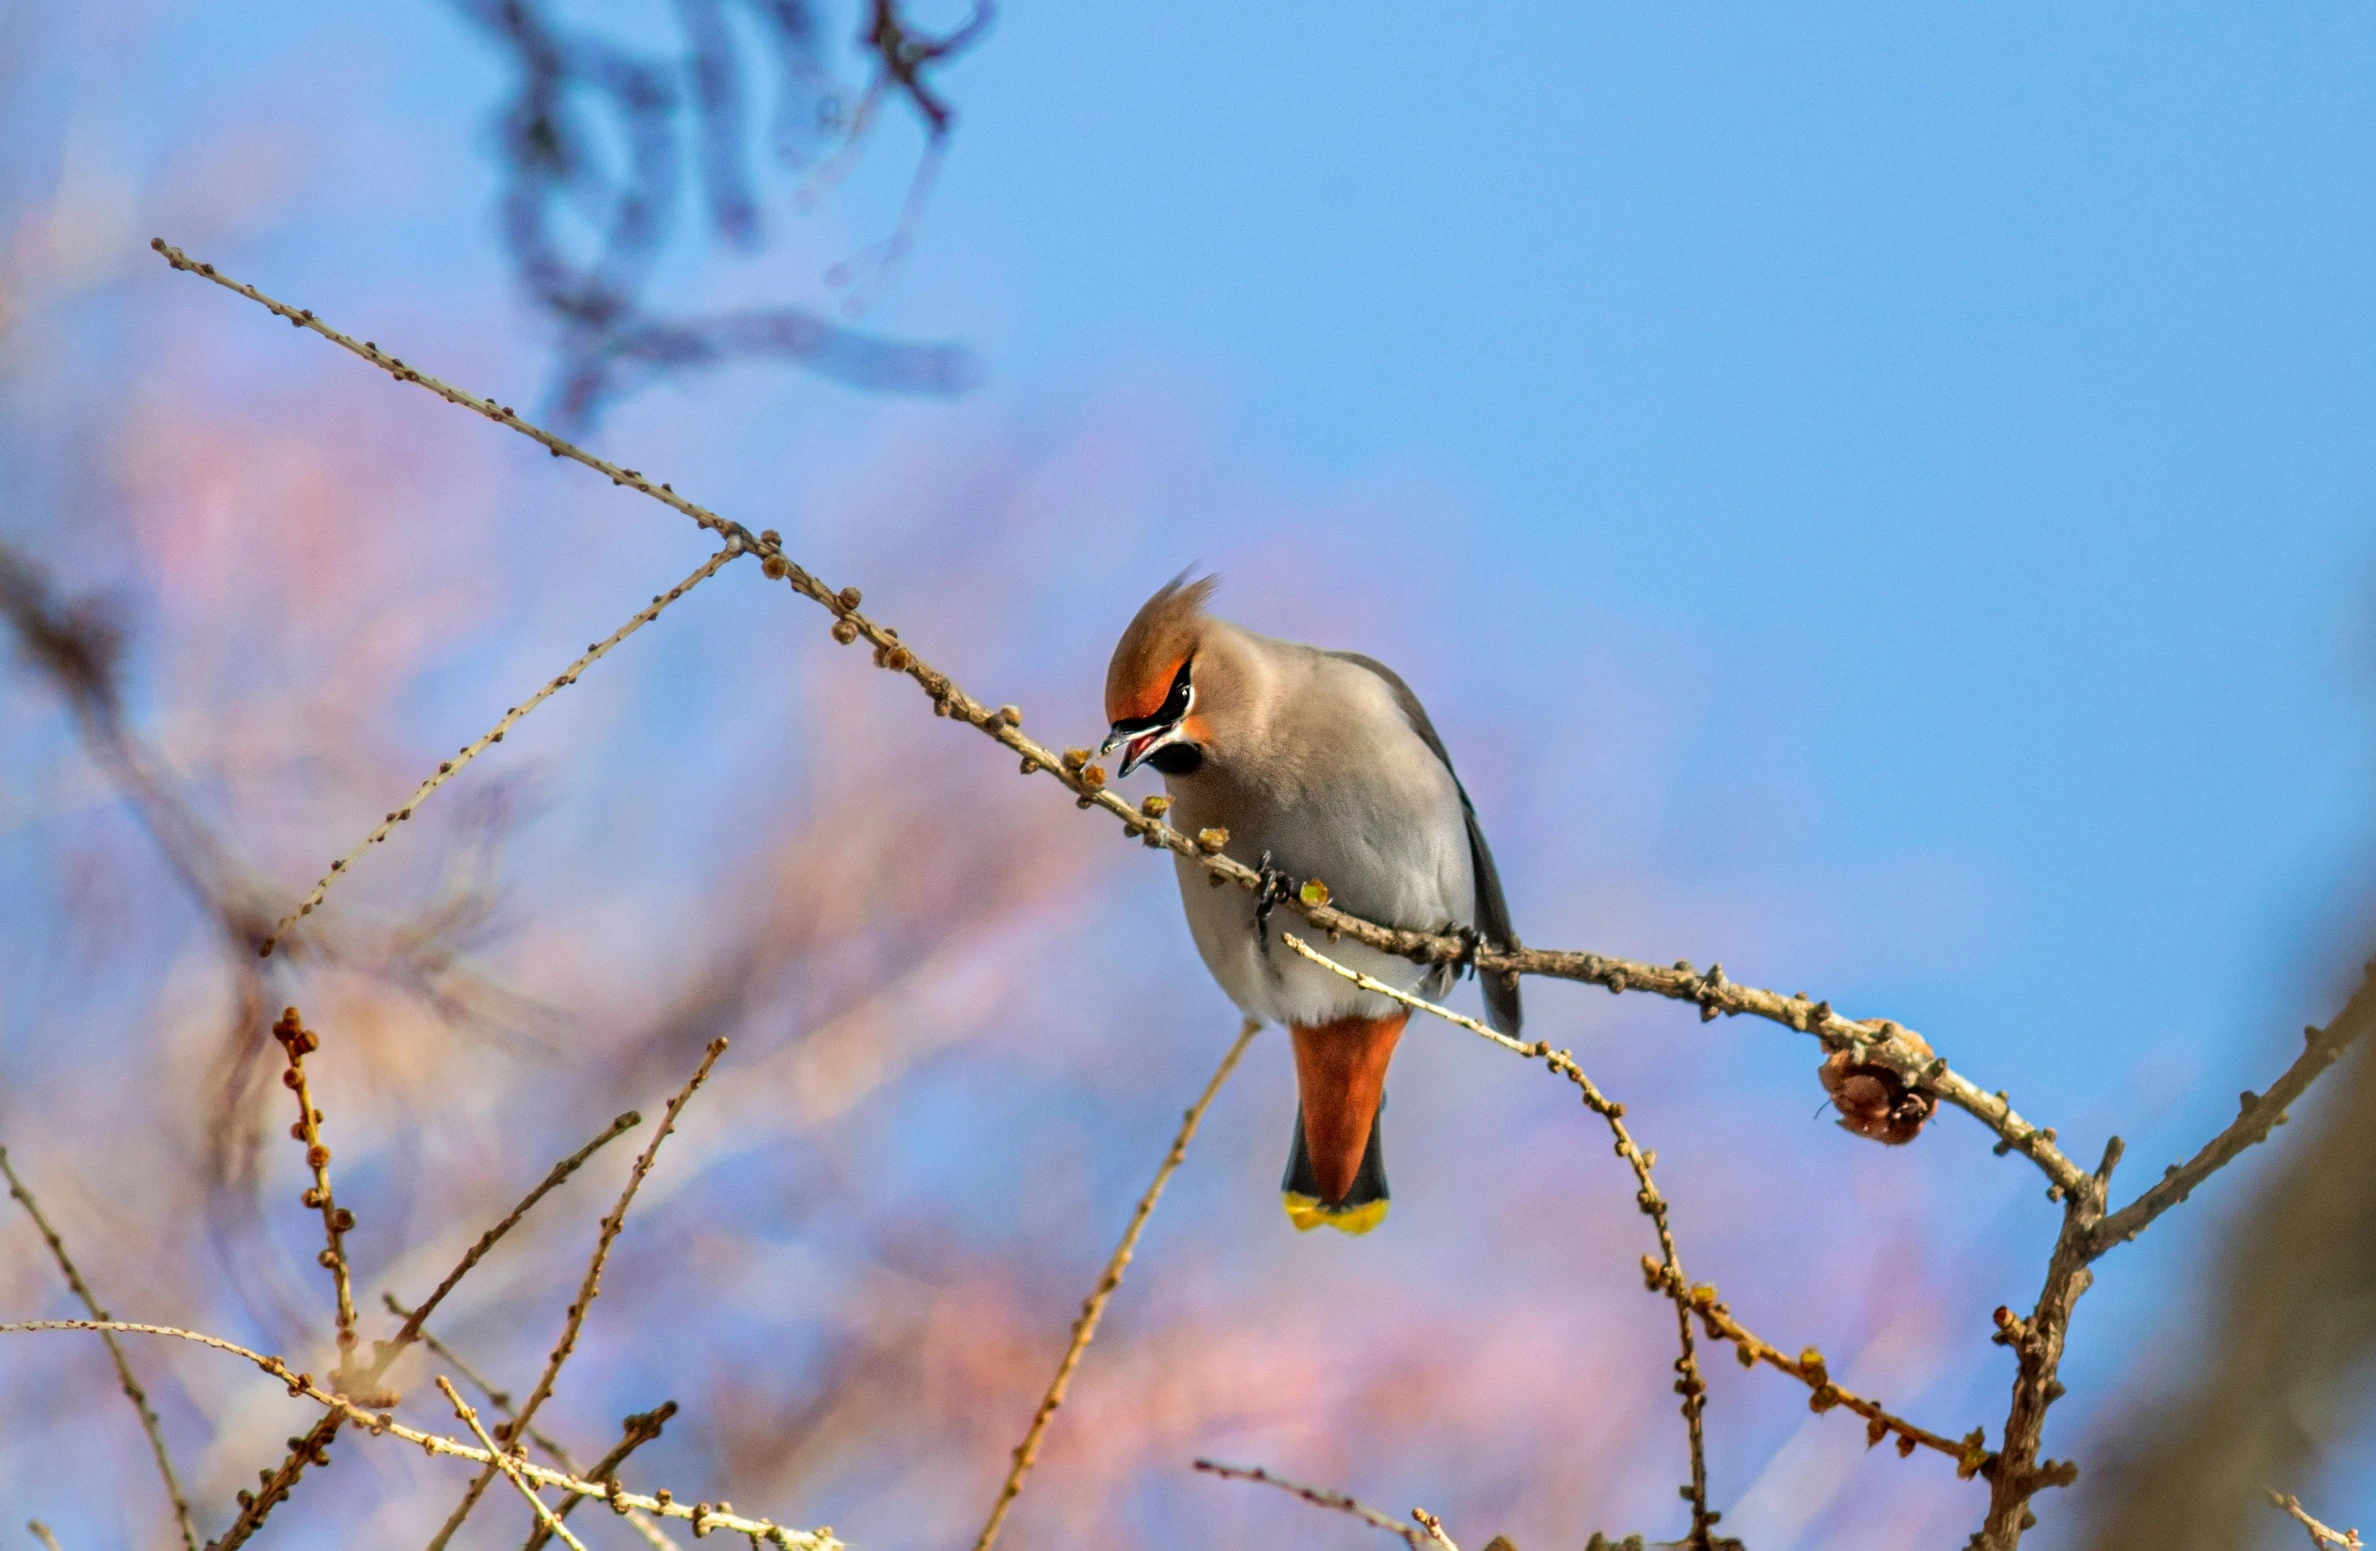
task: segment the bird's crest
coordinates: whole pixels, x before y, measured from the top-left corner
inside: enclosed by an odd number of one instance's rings
[[[1109,723],[1151,715],[1161,706],[1180,667],[1192,650],[1206,604],[1219,585],[1219,577],[1210,574],[1192,582],[1185,570],[1156,592],[1140,609],[1122,635],[1111,658],[1104,694]]]

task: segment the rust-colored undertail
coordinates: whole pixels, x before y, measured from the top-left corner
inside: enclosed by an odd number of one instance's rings
[[[1382,1019],[1346,1018],[1321,1025],[1292,1027],[1300,1099],[1299,1126],[1285,1188],[1287,1213],[1300,1230],[1324,1224],[1350,1232],[1365,1232],[1383,1218],[1387,1208],[1387,1190],[1376,1132],[1390,1058],[1409,1015],[1405,1013]]]

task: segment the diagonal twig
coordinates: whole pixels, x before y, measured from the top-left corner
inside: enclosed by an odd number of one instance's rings
[[[1414,1525],[1406,1524],[1347,1495],[1280,1477],[1259,1466],[1232,1466],[1200,1457],[1192,1463],[1195,1470],[1221,1478],[1272,1485],[1318,1507],[1348,1515],[1404,1540],[1413,1551],[1422,1551],[1428,1540],[1427,1533]]]
[[[187,1551],[196,1551],[197,1539],[188,1503],[172,1466],[158,1418],[112,1332],[101,1331],[102,1338],[118,1376],[120,1386],[138,1414]],[[58,1264],[73,1292],[96,1321],[105,1322],[111,1319],[70,1258],[60,1235],[42,1213],[35,1199],[9,1163],[5,1147],[0,1147],[0,1177],[6,1177],[10,1195],[26,1210]],[[47,1540],[48,1531],[36,1522],[31,1527]]]
[[[599,1291],[601,1276],[611,1247],[623,1227],[625,1217],[662,1144],[672,1132],[680,1111],[704,1082],[729,1042],[723,1037],[712,1040],[694,1074],[668,1104],[660,1126],[635,1165],[613,1211],[603,1219],[597,1242],[575,1300],[569,1306],[561,1335],[533,1389],[506,1430],[507,1439],[518,1435],[532,1420],[553,1389],[561,1369],[573,1351],[584,1318]],[[441,1551],[475,1506],[496,1470],[492,1463],[474,1481],[427,1549]]]
[[[1123,1279],[1141,1233],[1174,1171],[1180,1166],[1206,1112],[1262,1024],[1249,1018],[1196,1101],[1186,1112],[1174,1141],[1072,1328],[1069,1346],[1021,1442],[1013,1452],[1013,1463],[973,1550],[990,1551],[1036,1460],[1041,1439],[1065,1397],[1069,1383],[1097,1329],[1108,1301]]]
[[[574,461],[675,510],[706,530],[736,538],[761,555],[765,572],[835,614],[834,639],[848,645],[863,639],[873,647],[877,665],[909,677],[928,695],[937,714],[968,723],[1020,756],[1025,775],[1046,772],[1072,790],[1081,806],[1103,808],[1149,845],[1202,865],[1211,876],[1252,892],[1263,886],[1260,872],[1225,854],[1226,831],[1207,830],[1190,837],[1108,789],[1105,772],[1082,750],[1054,751],[1021,734],[1022,712],[1013,706],[988,707],[902,643],[897,630],[861,614],[858,588],[834,589],[784,555],[779,540],[728,519],[627,467],[610,462],[523,418],[509,407],[445,383],[274,298],[157,238],[151,245],[171,265],[240,294],[293,325],[318,334],[395,377],[526,436],[557,457]],[[1385,927],[1291,892],[1281,904],[1322,930],[1419,962],[1569,980],[1694,1004],[1704,1017],[1752,1015],[1816,1037],[1829,1049],[1847,1049],[1891,1069],[1902,1081],[1966,1111],[1997,1135],[2000,1150],[2020,1152],[2065,1193],[2081,1188],[2089,1174],[2057,1146],[2054,1134],[2019,1115],[2001,1090],[1992,1093],[1948,1065],[1918,1033],[1890,1020],[1855,1020],[1836,1013],[1828,1002],[1737,984],[1716,965],[1702,973],[1684,960],[1665,966],[1594,953],[1478,944],[1460,937]]]
[[[418,806],[492,745],[501,742],[512,727],[561,689],[576,683],[582,672],[692,589],[745,551],[739,540],[730,537],[726,545],[667,592],[658,595],[602,641],[591,643],[583,654],[519,705],[512,708],[475,742],[461,746],[453,759],[444,762],[345,855],[333,861],[308,894],[276,923],[271,934],[259,946],[259,953],[268,957],[291,927],[321,904],[336,880],[372,847],[384,842],[400,823],[410,820]]]
[[[457,1414],[492,1457],[493,1463],[527,1501],[532,1509],[540,1526],[552,1533],[558,1534],[570,1551],[586,1551],[583,1543],[556,1518],[549,1507],[523,1477],[510,1459],[481,1426],[475,1411],[464,1402],[450,1381],[443,1375],[437,1375],[436,1383]]]
[[[26,1527],[41,1543],[46,1551],[64,1551],[54,1533],[46,1524],[37,1519],[29,1519]]]
[[[2187,1198],[2195,1187],[2286,1121],[2289,1106],[2376,1020],[2376,976],[2371,976],[2352,1000],[2324,1029],[2314,1026],[2304,1029],[2305,1048],[2262,1096],[2248,1091],[2240,1095],[2239,1116],[2184,1164],[2172,1166],[2161,1179],[2127,1205],[2101,1219],[2090,1232],[2090,1245],[2099,1254],[2114,1245],[2131,1241],[2160,1215]]]

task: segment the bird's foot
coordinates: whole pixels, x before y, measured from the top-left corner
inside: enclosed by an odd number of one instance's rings
[[[1486,942],[1481,932],[1473,925],[1457,924],[1449,927],[1447,933],[1462,944],[1462,952],[1452,961],[1456,979],[1463,976],[1474,978],[1477,972],[1477,955]]]
[[[1266,848],[1261,854],[1257,870],[1259,881],[1256,891],[1255,918],[1259,943],[1266,951],[1268,946],[1268,925],[1271,914],[1279,903],[1291,897],[1295,891],[1292,880],[1281,870],[1273,865],[1272,852]]]

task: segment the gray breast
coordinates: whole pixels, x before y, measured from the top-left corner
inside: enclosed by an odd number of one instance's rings
[[[1363,666],[1304,647],[1257,639],[1273,671],[1257,740],[1209,758],[1195,775],[1168,781],[1182,828],[1227,828],[1226,854],[1252,868],[1268,850],[1273,864],[1297,881],[1319,879],[1342,909],[1385,924],[1431,930],[1472,924],[1475,891],[1465,814],[1456,781],[1442,760],[1414,729],[1388,684]],[[1276,942],[1277,931],[1302,925],[1290,911],[1275,915],[1268,949],[1257,939],[1252,898],[1235,887],[1212,888],[1203,869],[1183,859],[1178,872],[1191,933],[1211,973],[1243,1011],[1279,1022],[1309,1024],[1349,1015],[1386,1016],[1395,1004],[1307,962]],[[1317,946],[1332,957],[1401,990],[1434,990],[1441,973],[1342,940]]]

